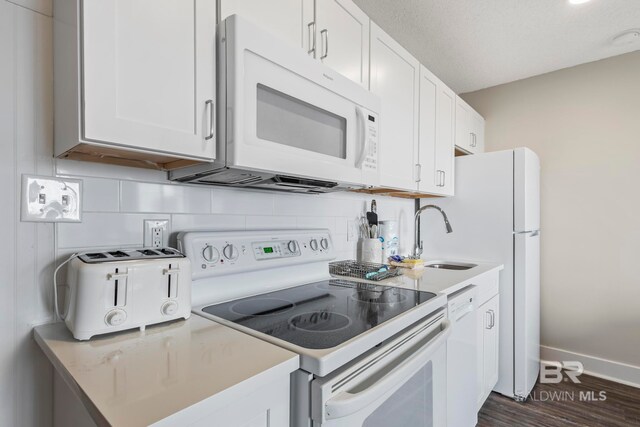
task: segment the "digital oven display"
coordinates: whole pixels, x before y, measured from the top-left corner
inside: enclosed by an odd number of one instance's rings
[[[273,253],[273,247],[264,247],[263,249],[264,253],[269,254],[269,253]]]

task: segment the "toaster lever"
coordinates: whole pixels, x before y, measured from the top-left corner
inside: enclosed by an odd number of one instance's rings
[[[176,274],[180,272],[180,269],[178,268],[170,268],[166,269],[163,269],[163,274],[167,275]]]
[[[128,273],[108,273],[107,275],[107,279],[110,280],[116,280],[123,279],[128,277]]]

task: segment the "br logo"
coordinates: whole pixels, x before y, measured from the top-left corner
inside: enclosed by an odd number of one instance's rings
[[[575,383],[582,383],[578,378],[584,371],[583,365],[581,362],[573,361],[565,361],[561,362],[551,361],[547,361],[540,364],[540,383],[559,383],[568,379]]]

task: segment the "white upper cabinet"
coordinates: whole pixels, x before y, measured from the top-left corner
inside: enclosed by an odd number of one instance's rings
[[[478,113],[474,110],[471,110],[471,131],[473,135],[473,153],[481,153],[485,151],[485,119]]]
[[[420,67],[419,126],[419,172],[420,172],[418,189],[422,192],[437,193],[439,189],[440,179],[440,174],[437,170],[436,165],[436,143],[437,131],[436,126],[437,100],[440,82],[436,77],[423,66]]]
[[[235,14],[239,15],[295,46],[311,50],[313,41],[314,0],[220,0],[220,17],[222,21],[229,16]]]
[[[315,57],[338,72],[352,80],[357,82],[368,88],[369,84],[369,30],[370,22],[369,17],[350,0],[317,0],[316,5],[316,19],[315,23],[316,37]]]
[[[438,190],[437,193],[444,195],[454,195],[454,166],[455,144],[455,93],[445,85],[441,84],[438,91],[437,98],[436,127],[436,149],[435,160]]]
[[[117,0],[83,1],[57,0],[56,5],[55,38],[56,154],[71,158],[106,157],[118,162],[137,161],[163,167],[178,159],[211,160],[215,154],[215,94],[216,0]]]
[[[484,119],[461,98],[457,95],[456,100],[456,112],[455,143],[458,148],[468,154],[472,154],[484,152]]]
[[[372,22],[371,29],[370,90],[381,98],[380,131],[380,187],[412,191],[417,190],[419,170],[417,163],[418,157],[418,140],[420,63],[388,35]]]
[[[455,93],[426,68],[421,66],[420,82],[419,139],[419,166],[420,173],[419,192],[443,195],[454,195],[454,139]]]

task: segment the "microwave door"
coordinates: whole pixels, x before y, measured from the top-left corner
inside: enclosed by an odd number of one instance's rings
[[[369,140],[370,126],[378,126],[379,99],[355,83],[327,68],[295,49],[286,49],[281,42],[272,39],[266,34],[249,35],[239,30],[243,21],[235,20],[232,30],[237,36],[226,52],[227,95],[226,100],[226,118],[227,166],[273,172],[277,174],[300,176],[363,185],[363,169],[377,178],[377,161],[370,161],[372,146]],[[227,21],[227,34],[231,30]],[[362,159],[363,151],[367,155]]]

